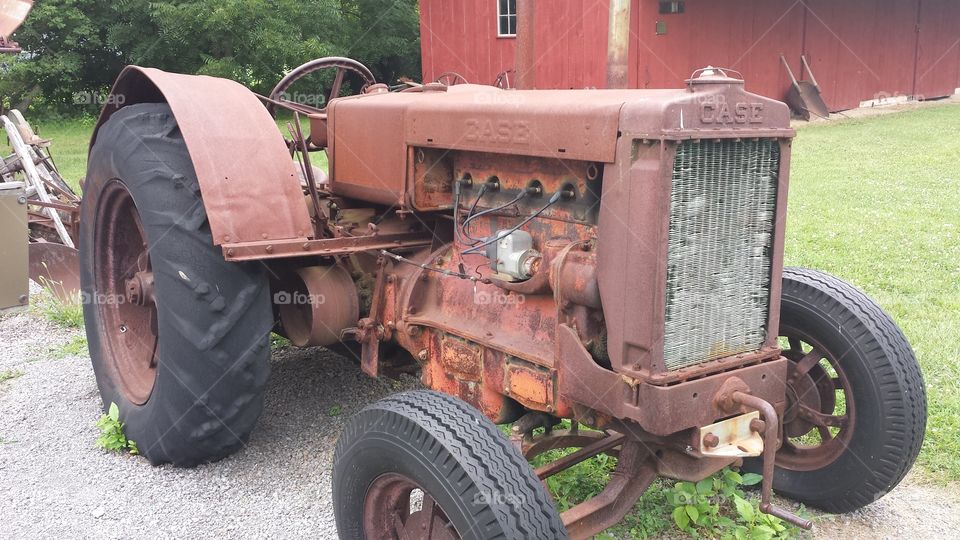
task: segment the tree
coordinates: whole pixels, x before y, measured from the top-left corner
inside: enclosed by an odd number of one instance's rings
[[[399,0],[395,1],[373,0],[354,0],[343,2],[343,15],[350,29],[346,34],[348,38],[344,55],[359,59],[370,67],[379,80],[391,84],[396,82],[398,77],[405,76],[418,80],[421,73],[421,56],[419,32],[419,12],[417,0]]]
[[[100,100],[124,65],[133,64],[156,67],[170,71],[204,74],[234,79],[260,93],[266,93],[290,69],[313,58],[336,55],[354,57],[370,67],[379,80],[394,81],[400,76],[420,77],[419,23],[416,0],[201,0],[188,1],[116,0],[107,3],[91,0],[45,0],[38,3],[16,36],[25,52],[1,72],[0,94],[13,104],[32,99],[34,110],[71,114],[96,112]]]

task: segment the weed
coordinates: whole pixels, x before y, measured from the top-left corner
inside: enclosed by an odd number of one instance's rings
[[[758,501],[746,497],[741,487],[761,483],[761,475],[750,473],[742,474],[730,469],[726,469],[711,477],[697,482],[678,482],[666,492],[666,502],[672,509],[671,515],[676,527],[694,537],[714,537],[726,540],[776,540],[794,538],[800,530],[776,517],[760,512]]]
[[[270,339],[271,343],[271,350],[279,350],[287,348],[291,346],[291,342],[286,338],[275,333],[271,333]]]
[[[328,410],[327,415],[330,417],[336,417],[342,414],[342,407],[339,405],[334,405]]]
[[[23,375],[23,371],[17,370],[5,370],[0,372],[0,382],[11,380],[19,377]]]
[[[602,454],[546,479],[546,484],[560,511],[564,511],[600,493],[610,480],[610,475],[616,464],[616,458]],[[656,536],[670,528],[669,515],[670,510],[666,503],[662,480],[658,480],[642,496],[631,511],[619,524],[596,538],[648,538]],[[537,467],[553,461],[575,451],[575,449],[549,451],[533,459],[530,465]],[[570,429],[570,422],[565,420],[553,429]],[[509,426],[501,426],[502,432],[509,437]],[[581,431],[590,431],[586,427],[580,426]]]
[[[675,526],[683,532],[698,538],[706,537],[727,540],[783,540],[795,537],[800,530],[778,518],[759,512],[759,502],[746,496],[741,487],[758,484],[763,478],[756,474],[741,474],[733,470],[727,469],[699,482],[676,482],[671,486],[665,478],[655,481],[621,522],[598,537],[602,539],[625,538],[652,538]],[[562,512],[600,493],[610,480],[610,474],[616,465],[616,459],[603,453],[546,479],[546,484],[558,508]],[[574,449],[549,451],[533,459],[530,465],[537,467],[556,460],[574,451]],[[570,423],[565,420],[554,429],[569,429]],[[510,426],[500,426],[501,431],[509,437]]]
[[[618,538],[645,539],[657,536],[670,528],[671,524],[665,498],[665,479],[658,479],[648,489],[621,522],[609,531],[615,533]]]
[[[63,328],[79,328],[83,326],[83,310],[79,294],[64,301],[52,292],[55,285],[43,279],[44,293],[35,297],[32,306],[43,316],[52,322]]]
[[[138,456],[139,452],[135,441],[128,439],[124,433],[124,425],[119,419],[119,409],[115,403],[111,403],[107,414],[102,415],[96,425],[100,429],[101,433],[96,442],[97,446],[112,452],[127,453]]]
[[[88,349],[86,337],[83,335],[76,335],[69,342],[57,348],[51,350],[51,357],[55,359],[59,359],[78,356],[86,356],[88,353]]]

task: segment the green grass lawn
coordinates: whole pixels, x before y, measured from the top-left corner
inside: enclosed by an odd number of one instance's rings
[[[928,475],[941,480],[960,480],[960,322],[960,106],[943,105],[872,118],[808,126],[800,129],[793,151],[786,253],[787,264],[822,269],[854,283],[876,300],[898,322],[914,348],[922,367],[928,390],[929,413],[927,437],[919,459]]]
[[[63,178],[79,193],[79,184],[85,173],[89,140],[96,120],[92,118],[68,121],[61,120],[46,122],[27,118],[39,136],[53,141],[49,150]]]
[[[926,441],[919,461],[927,476],[937,480],[960,480],[960,266],[960,106],[948,105],[927,107],[885,116],[802,127],[794,145],[786,255],[788,264],[822,269],[852,282],[877,300],[900,323],[921,361],[928,388],[930,414]],[[38,124],[41,135],[54,139],[53,154],[66,178],[75,183],[83,174],[88,139],[93,120]]]

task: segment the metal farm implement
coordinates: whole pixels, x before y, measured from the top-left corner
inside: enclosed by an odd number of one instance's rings
[[[129,436],[151,462],[190,466],[225,457],[241,447],[261,414],[273,330],[300,347],[327,346],[353,356],[370,377],[415,372],[427,390],[399,394],[365,408],[346,425],[336,446],[332,495],[341,538],[588,538],[618,522],[657,476],[696,481],[731,466],[762,473],[761,510],[805,528],[811,523],[771,503],[772,491],[836,513],[861,508],[891,490],[909,470],[921,446],[925,420],[925,392],[914,353],[892,320],[862,292],[823,272],[782,266],[792,138],[787,105],[749,93],[734,73],[712,68],[695,72],[681,90],[516,90],[438,82],[392,91],[353,59],[313,60],[289,74],[269,96],[257,96],[234,82],[130,66],[120,75],[93,135],[80,222],[81,278],[87,334],[103,404],[118,403]],[[608,486],[595,497],[559,514],[541,481],[602,452],[617,456]],[[331,72],[323,108],[287,101],[289,90],[318,70]],[[534,470],[526,461],[555,448],[575,451]],[[279,111],[294,115],[285,141],[270,113]],[[329,160],[328,174],[312,166],[323,152]],[[495,425],[513,423],[511,441]]]
[[[0,122],[13,152],[8,156],[0,153],[0,188],[5,192],[15,193],[27,209],[26,230],[14,230],[23,226],[22,217],[12,217],[21,211],[11,206],[4,222],[9,228],[3,231],[4,243],[0,246],[5,256],[19,259],[23,242],[29,241],[29,277],[47,288],[62,301],[74,301],[79,288],[79,259],[77,249],[79,198],[61,176],[49,151],[50,141],[40,138],[17,109],[0,115]],[[21,23],[31,8],[32,2],[25,0],[0,0],[0,53],[20,53],[18,44],[7,39]],[[20,280],[20,260],[4,262],[13,274],[5,287],[0,309],[8,307],[6,299],[12,290],[22,306],[27,303],[26,283],[14,283]]]
[[[28,211],[28,228],[22,241],[29,241],[29,275],[32,280],[42,285],[63,301],[75,301],[75,296],[79,289],[79,259],[76,247],[79,228],[78,221],[80,198],[61,176],[49,151],[50,141],[37,136],[30,125],[16,109],[0,116],[0,120],[13,151],[11,155],[0,160],[0,184],[18,183],[23,185]],[[16,241],[14,231],[4,231],[10,241]]]

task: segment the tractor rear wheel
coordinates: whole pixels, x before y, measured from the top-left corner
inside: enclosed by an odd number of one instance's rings
[[[774,489],[782,495],[831,512],[849,512],[869,504],[893,489],[904,477],[916,459],[923,440],[926,418],[926,396],[920,369],[911,347],[897,325],[877,304],[856,288],[826,273],[805,269],[789,268],[784,270],[780,327],[780,338],[784,356],[790,360],[787,384],[787,407],[783,418],[784,439],[775,459]],[[759,463],[755,459],[746,463],[748,469],[759,470]]]
[[[340,437],[335,450],[333,476],[334,509],[340,539],[384,538],[485,539],[566,538],[566,533],[550,497],[523,456],[497,429],[495,425],[461,400],[432,391],[413,391],[389,397],[364,409],[349,422]]]
[[[118,111],[101,127],[92,150],[81,214],[81,276],[85,323],[92,363],[105,408],[116,402],[128,436],[151,462],[189,466],[226,457],[244,444],[262,410],[262,395],[269,372],[269,335],[272,323],[268,281],[259,265],[227,263],[213,241],[192,162],[174,116],[166,104],[134,104]]]

